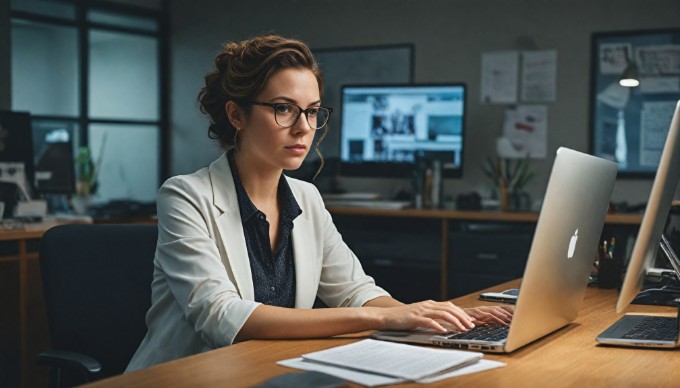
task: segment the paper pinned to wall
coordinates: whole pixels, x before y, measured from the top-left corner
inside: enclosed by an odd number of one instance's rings
[[[546,158],[547,154],[547,118],[548,114],[547,107],[543,105],[520,105],[513,109],[508,109],[505,113],[503,128],[503,136],[497,140],[497,152],[501,157],[508,158],[523,158],[528,156],[534,158]]]
[[[674,101],[655,101],[653,102],[644,102],[642,106],[640,128],[640,165],[654,166],[658,165],[664,145],[668,129],[668,124],[671,120],[676,102]]]
[[[639,68],[641,74],[656,74],[661,75],[680,74],[680,45],[667,44],[669,45],[659,45],[640,47],[636,49],[636,57]]]
[[[481,85],[481,103],[492,103],[509,104],[516,103],[517,99],[518,83],[519,55],[519,51],[502,51],[498,52],[488,52],[482,54]]]
[[[631,44],[627,43],[604,43],[600,45],[599,52],[599,59],[598,63],[599,71],[602,74],[621,75],[631,59],[632,49]]]
[[[557,50],[544,50],[542,51],[530,51],[522,53],[522,100],[528,102],[553,102],[556,98],[556,82]]]
[[[680,93],[680,77],[674,76],[670,77],[646,77],[640,78],[640,84],[638,89],[640,93],[646,94],[669,93]]]

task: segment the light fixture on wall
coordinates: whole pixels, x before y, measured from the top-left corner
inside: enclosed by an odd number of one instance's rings
[[[640,85],[639,76],[639,70],[637,65],[633,62],[629,62],[629,63],[622,74],[619,80],[619,85],[626,87],[636,87]]]
[[[636,63],[630,59],[627,48],[625,49],[625,53],[627,65],[622,74],[619,80],[619,85],[626,87],[636,87],[640,85],[639,76],[639,69]]]

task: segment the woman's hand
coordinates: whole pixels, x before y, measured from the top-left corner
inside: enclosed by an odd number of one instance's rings
[[[394,307],[370,308],[374,313],[378,315],[380,330],[410,330],[418,328],[424,328],[433,329],[439,332],[445,332],[449,331],[443,326],[452,326],[456,329],[462,331],[466,331],[475,327],[473,320],[480,320],[471,316],[462,309],[450,302],[437,302],[430,300]],[[486,317],[485,313],[476,315],[481,318]]]
[[[465,308],[464,310],[473,320],[474,324],[497,323],[507,325],[511,322],[514,311],[514,306],[481,306],[483,307]]]

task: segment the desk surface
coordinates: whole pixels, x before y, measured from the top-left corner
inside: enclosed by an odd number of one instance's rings
[[[596,346],[595,337],[621,316],[613,312],[617,294],[616,290],[603,290],[591,287],[587,292],[582,310],[575,322],[560,330],[508,355],[485,355],[485,358],[497,360],[507,363],[507,367],[442,381],[429,386],[443,387],[452,385],[485,387],[554,386],[677,386],[680,367],[680,356],[673,350],[652,350]],[[365,333],[326,339],[309,340],[249,341],[163,364],[147,369],[97,382],[91,385],[97,387],[120,386],[132,387],[161,386],[218,386],[241,387],[257,385],[276,375],[299,371],[275,365],[276,361],[296,357],[309,352],[349,343],[366,337]],[[630,306],[628,312],[657,313],[671,316],[675,313],[673,308],[650,306]],[[474,293],[454,300],[457,304],[468,307],[482,304]],[[501,290],[518,286],[518,280],[490,288],[489,290]],[[401,386],[422,387],[416,384],[406,384]]]
[[[74,223],[92,223],[92,219],[88,217],[50,217],[41,222],[24,222],[5,220],[4,224],[0,225],[0,241],[31,239],[39,239],[49,229],[55,226]]]

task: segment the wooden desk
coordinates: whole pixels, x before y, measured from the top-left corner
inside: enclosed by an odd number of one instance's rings
[[[672,351],[605,347],[596,345],[595,337],[621,316],[613,312],[617,294],[616,290],[603,290],[596,288],[589,288],[586,294],[583,308],[575,322],[508,355],[484,355],[488,359],[498,360],[507,363],[506,367],[442,381],[430,386],[445,387],[455,385],[475,387],[514,387],[637,386],[677,386],[680,367],[680,357]],[[260,384],[273,376],[300,371],[275,365],[276,361],[297,357],[302,354],[352,342],[366,337],[365,333],[338,338],[310,340],[249,341],[163,364],[132,373],[111,378],[94,383],[91,387],[204,386],[245,387]],[[647,306],[631,306],[629,311],[674,315],[674,308]],[[460,306],[472,306],[481,305],[476,293],[454,300]],[[501,290],[519,285],[517,280],[488,289]],[[406,384],[399,386],[422,387],[417,384]]]
[[[0,304],[3,317],[0,321],[0,365],[3,369],[7,365],[17,365],[18,368],[8,368],[8,372],[0,374],[0,385],[14,386],[20,384],[24,386],[45,386],[47,379],[47,368],[41,368],[38,372],[34,356],[50,347],[46,315],[42,293],[42,287],[38,262],[38,248],[39,242],[45,231],[54,226],[67,223],[63,220],[50,220],[40,223],[13,224],[16,229],[8,229],[10,224],[4,225],[0,232]],[[68,223],[92,221],[85,219],[72,219]]]

